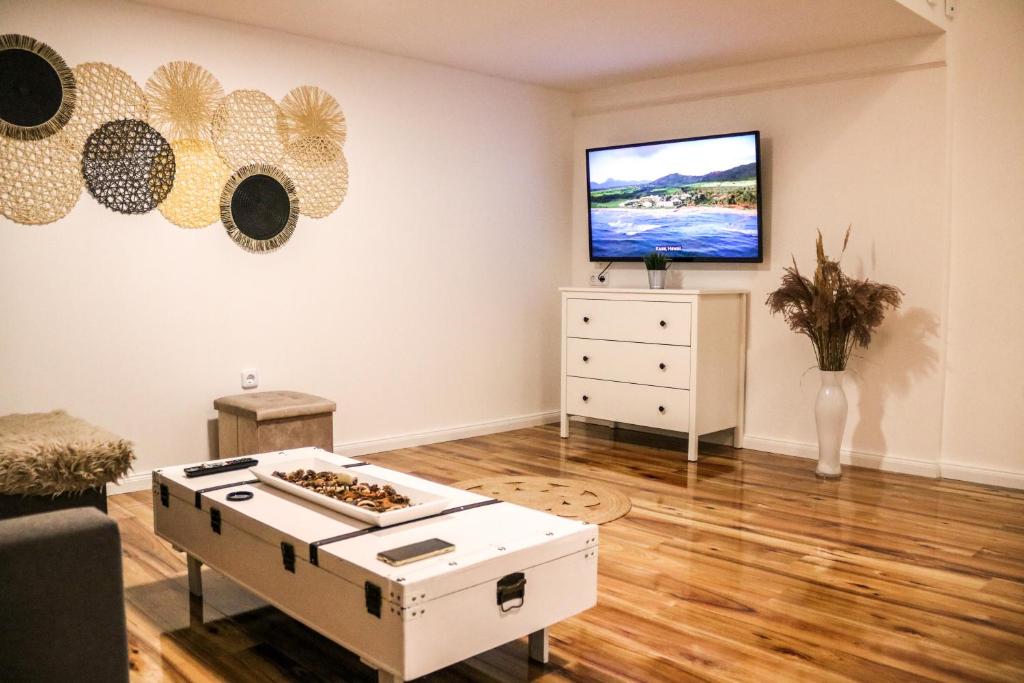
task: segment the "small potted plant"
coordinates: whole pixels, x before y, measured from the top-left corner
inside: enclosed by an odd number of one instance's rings
[[[853,347],[867,348],[875,330],[882,322],[888,309],[899,308],[903,292],[894,286],[852,278],[843,272],[839,262],[845,252],[850,232],[848,227],[839,259],[833,260],[825,255],[820,230],[817,239],[817,266],[812,280],[800,274],[794,258],[792,267],[785,268],[780,287],[768,295],[766,303],[772,314],[781,313],[792,331],[806,336],[811,340],[821,377],[821,386],[815,403],[815,412],[819,449],[816,473],[822,478],[839,478],[841,474],[839,455],[847,414],[847,402],[842,387],[842,379]]]
[[[669,266],[669,260],[661,253],[657,251],[652,251],[643,258],[647,271],[650,289],[664,289],[665,283],[666,272]]]

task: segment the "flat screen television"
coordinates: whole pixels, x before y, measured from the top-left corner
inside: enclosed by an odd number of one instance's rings
[[[759,131],[587,149],[590,261],[638,261],[655,250],[674,261],[701,262],[759,262],[763,261]]]

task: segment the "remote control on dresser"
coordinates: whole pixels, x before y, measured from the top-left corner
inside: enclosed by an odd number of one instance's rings
[[[244,469],[254,465],[258,464],[258,460],[250,457],[243,457],[224,461],[207,463],[195,466],[187,467],[184,470],[186,477],[190,478],[209,475],[223,472]]]

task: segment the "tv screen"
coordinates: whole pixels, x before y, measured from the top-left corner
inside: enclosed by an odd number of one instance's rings
[[[635,261],[656,250],[674,261],[709,261],[762,262],[760,162],[759,131],[749,132],[600,148],[587,149],[587,167],[591,261]]]

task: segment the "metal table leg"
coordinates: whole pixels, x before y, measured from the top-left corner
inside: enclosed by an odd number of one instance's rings
[[[189,592],[196,597],[202,597],[203,592],[202,585],[202,575],[201,570],[202,566],[202,562],[198,559],[189,554],[187,557],[188,578]]]
[[[531,660],[546,664],[549,660],[549,650],[548,629],[546,628],[541,630],[534,632],[529,635],[529,656]]]

